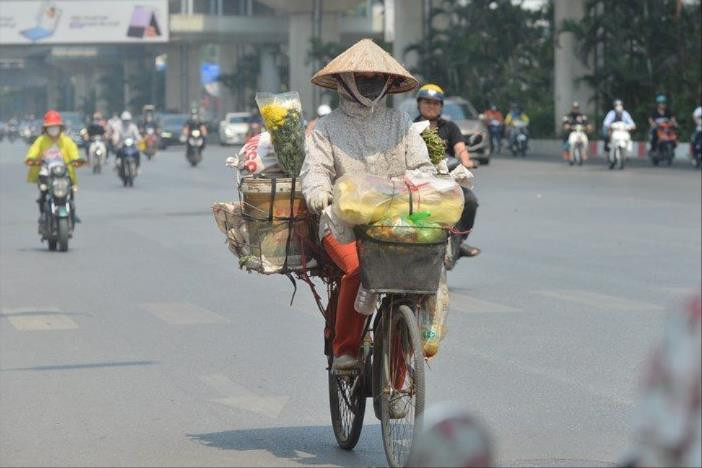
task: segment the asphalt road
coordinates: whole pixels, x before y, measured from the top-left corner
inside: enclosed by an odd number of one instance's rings
[[[145,165],[132,190],[123,188],[111,170],[98,176],[81,169],[77,207],[82,220],[67,253],[50,253],[36,235],[36,188],[24,182],[23,144],[3,142],[0,149],[0,465],[176,465],[183,466],[384,465],[380,428],[369,409],[362,437],[353,453],[337,449],[330,425],[321,320],[309,294],[302,286],[290,308],[291,285],[285,277],[264,277],[240,271],[211,215],[210,204],[233,198],[232,177],[223,160],[232,150],[209,146],[202,167],[187,167],[181,147],[167,150]],[[680,163],[671,169],[636,165],[612,173],[596,161],[575,169],[555,160],[501,157],[477,171],[478,221],[470,242],[484,249],[480,257],[462,261],[448,278],[453,295],[448,334],[428,373],[428,402],[454,400],[473,410],[492,429],[500,465],[604,465],[620,462],[630,444],[630,428],[643,361],[660,336],[663,319],[701,279],[701,174]]]

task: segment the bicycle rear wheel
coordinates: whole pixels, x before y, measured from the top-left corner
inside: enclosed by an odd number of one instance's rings
[[[330,407],[333,429],[338,445],[345,450],[352,450],[356,445],[361,433],[365,413],[366,399],[363,382],[364,378],[363,373],[358,371],[337,375],[331,368],[328,372],[329,386],[329,395]]]
[[[382,371],[380,377],[380,405],[382,434],[386,456],[389,466],[394,467],[405,466],[410,453],[419,418],[423,412],[425,401],[425,387],[424,356],[416,316],[407,305],[401,305],[391,313],[385,312],[382,339]]]

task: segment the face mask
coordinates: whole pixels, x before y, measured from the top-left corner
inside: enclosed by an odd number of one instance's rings
[[[56,137],[60,134],[60,127],[56,126],[52,126],[47,128],[47,134],[51,137],[55,138]]]
[[[375,76],[368,78],[356,75],[358,76],[355,76],[356,86],[360,94],[367,99],[374,100],[378,98],[384,90],[387,79],[383,76]]]
[[[130,123],[132,121],[128,120],[122,120],[122,125],[125,127],[127,127]]]
[[[623,106],[617,105],[619,106],[615,106],[615,110],[617,113],[621,113],[623,110]]]

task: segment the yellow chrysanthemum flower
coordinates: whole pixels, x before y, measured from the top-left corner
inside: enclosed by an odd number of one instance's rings
[[[275,129],[282,125],[284,121],[287,114],[287,109],[279,105],[275,104],[269,104],[261,107],[261,114],[266,126],[270,130]]]

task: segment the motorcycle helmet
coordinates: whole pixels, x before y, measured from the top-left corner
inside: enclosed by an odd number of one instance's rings
[[[93,115],[93,121],[97,122],[101,121],[103,117],[101,113],[99,112],[95,112]]]
[[[613,108],[614,108],[616,112],[622,112],[623,110],[623,101],[620,99],[615,99],[613,102]]]
[[[132,120],[132,116],[130,112],[125,110],[121,115],[121,120],[126,121],[130,121]]]
[[[579,109],[580,107],[580,106],[578,101],[574,101],[572,104],[572,108],[575,109]]]
[[[329,105],[325,104],[323,104],[318,107],[317,112],[317,116],[321,117],[330,113],[331,113],[331,109]]]
[[[667,97],[665,96],[666,95],[661,93],[656,96],[656,103],[659,104],[667,104]]]
[[[63,126],[62,119],[60,113],[54,110],[48,110],[44,116],[43,121],[43,127],[45,128],[51,126]]]
[[[420,99],[425,99],[429,100],[438,101],[443,104],[444,100],[444,92],[442,88],[437,85],[433,84],[426,84],[421,87],[418,92],[416,98],[418,103]]]

